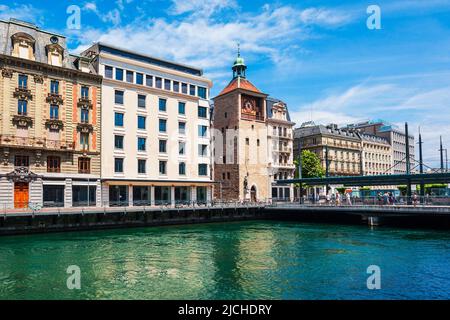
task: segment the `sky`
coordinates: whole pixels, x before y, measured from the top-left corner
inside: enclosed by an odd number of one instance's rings
[[[322,0],[283,0],[273,1],[247,0],[142,0],[34,1],[0,0],[0,19],[15,18],[35,23],[43,29],[67,35],[69,48],[75,54],[94,42],[101,41],[147,54],[202,68],[214,84],[212,95],[216,94],[232,79],[231,66],[236,56],[238,42],[248,67],[247,76],[260,90],[287,103],[293,120],[299,125],[308,120],[323,124],[336,123],[340,125],[372,119],[381,119],[402,127],[407,121],[416,137],[420,126],[424,141],[424,159],[428,166],[439,167],[439,135],[443,136],[444,148],[450,147],[450,0],[374,0],[370,1]],[[370,30],[367,26],[367,19],[372,15],[366,11],[371,4],[380,7],[381,29]],[[67,28],[68,8],[71,4],[79,7],[81,15],[80,29]]]

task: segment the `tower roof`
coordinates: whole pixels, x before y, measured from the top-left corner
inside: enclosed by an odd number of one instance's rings
[[[235,90],[239,89],[243,89],[249,91],[251,91],[257,93],[262,93],[261,91],[248,80],[244,78],[238,77],[236,78],[235,78],[220,92],[218,96],[224,95]]]

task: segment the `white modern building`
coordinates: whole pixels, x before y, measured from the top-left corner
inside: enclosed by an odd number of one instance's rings
[[[205,202],[211,200],[212,181],[211,176],[210,115],[209,92],[213,82],[204,77],[201,69],[172,62],[133,52],[98,42],[81,54],[93,59],[98,73],[104,77],[102,88],[102,130],[101,169],[103,206],[131,206]]]

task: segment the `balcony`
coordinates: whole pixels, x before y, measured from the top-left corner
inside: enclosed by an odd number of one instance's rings
[[[13,124],[18,127],[25,128],[31,127],[33,122],[32,118],[28,116],[24,115],[14,115],[12,119]]]
[[[30,90],[25,87],[19,87],[17,88],[16,88],[13,94],[14,98],[18,98],[20,100],[32,100],[32,97],[31,90]]]
[[[82,133],[90,133],[94,131],[94,128],[92,124],[86,123],[79,123],[77,126],[77,130]]]
[[[265,121],[265,117],[262,115],[255,115],[245,114],[241,114],[241,119],[247,120],[260,121]]]
[[[10,135],[0,135],[0,146],[4,147],[32,149],[46,149],[56,151],[70,151],[74,149],[74,144],[69,142],[63,142],[59,140],[52,140],[44,138],[26,137],[21,137]]]
[[[54,119],[47,119],[45,123],[45,125],[48,129],[53,130],[62,130],[64,126],[64,124],[62,120]]]
[[[61,105],[65,102],[64,101],[62,97],[62,96],[57,93],[49,93],[46,99],[46,102],[53,105]]]
[[[91,109],[93,106],[92,102],[89,97],[81,97],[78,101],[78,102],[77,106],[83,109]]]

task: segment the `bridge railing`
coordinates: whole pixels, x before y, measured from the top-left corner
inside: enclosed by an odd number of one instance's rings
[[[284,202],[273,201],[272,206],[282,207],[283,206],[297,206],[301,205],[306,206],[430,206],[428,207],[437,206],[450,206],[450,197],[446,196],[427,196],[423,197],[417,196],[409,197],[403,196],[397,197],[381,195],[383,196],[369,197],[352,197],[348,198],[344,196],[339,199],[335,197],[320,197],[318,198],[304,197],[301,202],[300,199],[296,199],[292,202]]]

